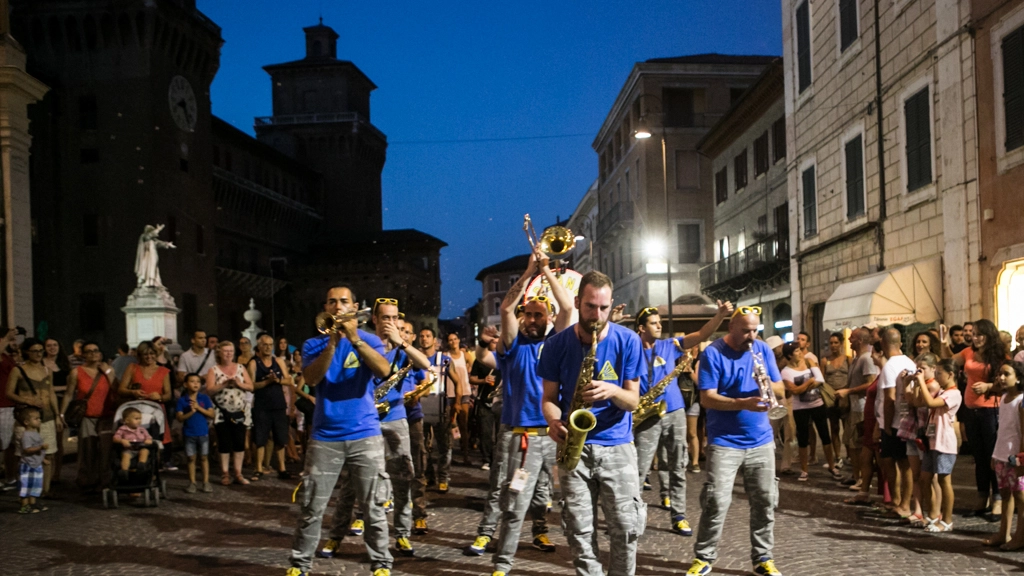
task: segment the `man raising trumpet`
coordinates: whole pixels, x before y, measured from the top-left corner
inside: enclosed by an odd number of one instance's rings
[[[358,329],[357,311],[358,303],[350,288],[338,286],[328,290],[324,311],[332,315],[348,314],[335,332],[307,340],[303,346],[303,377],[309,386],[317,388],[316,404],[302,485],[303,489],[299,524],[294,535],[290,564],[285,576],[307,576],[320,536],[323,516],[339,475],[343,469],[347,470],[357,498],[368,516],[364,537],[374,576],[389,576],[393,558],[388,550],[388,531],[386,515],[378,494],[387,492],[379,486],[384,480],[385,446],[373,398],[374,378],[387,378],[391,365],[384,356],[383,344],[377,336]]]
[[[658,447],[663,445],[667,453],[667,460],[659,459],[659,471],[668,471],[669,495],[663,505],[670,510],[673,532],[685,536],[692,536],[692,530],[686,518],[686,478],[684,469],[687,457],[686,444],[687,427],[686,410],[681,391],[674,378],[661,395],[652,399],[654,403],[664,400],[666,407],[664,416],[653,415],[639,422],[634,419],[634,439],[638,456],[638,470],[641,483],[649,472]],[[733,310],[732,303],[717,301],[717,314],[697,332],[678,338],[661,339],[662,325],[657,308],[649,307],[640,311],[636,318],[637,331],[642,341],[645,369],[640,376],[640,395],[645,395],[657,384],[674,371],[680,362],[688,362],[683,351],[695,347],[712,335]]]
[[[686,575],[705,576],[711,573],[727,512],[730,505],[736,474],[742,471],[750,508],[750,532],[753,573],[762,576],[782,576],[775,566],[772,557],[774,542],[774,512],[778,502],[778,490],[775,475],[774,438],[760,384],[755,377],[755,354],[759,356],[775,396],[783,397],[784,389],[773,352],[764,341],[757,339],[761,308],[744,306],[736,309],[730,321],[728,334],[710,344],[701,355],[698,379],[702,405],[706,411],[707,451],[707,475],[701,495],[702,511],[694,550],[695,558]]]
[[[571,293],[561,284],[550,269],[548,257],[535,247],[527,268],[506,295],[501,307],[501,329],[497,349],[497,365],[504,377],[501,430],[495,453],[495,468],[499,469],[491,475],[491,492],[476,540],[466,552],[481,554],[494,534],[495,506],[500,502],[502,535],[494,558],[495,568],[492,576],[505,576],[511,569],[519,541],[519,535],[527,510],[532,509],[534,547],[551,553],[556,549],[546,536],[546,501],[537,499],[539,480],[554,473],[556,446],[549,433],[542,410],[543,382],[537,373],[537,364],[549,336],[567,328],[571,322],[574,310]],[[545,277],[559,309],[556,317],[553,306],[546,296],[527,297],[519,316],[516,311],[530,281],[538,271]],[[477,358],[485,364],[494,364],[495,354],[480,350]],[[486,342],[494,336],[488,330],[481,338]]]
[[[548,339],[536,371],[544,381],[543,412],[549,427],[549,436],[565,449],[567,431],[566,421],[576,403],[576,388],[584,363],[594,349],[592,377],[581,383],[581,407],[588,407],[597,423],[587,435],[575,468],[569,471],[563,462],[558,466],[564,502],[562,515],[565,534],[571,549],[577,576],[604,576],[597,549],[595,502],[601,502],[611,543],[611,556],[608,574],[612,576],[631,576],[635,573],[637,544],[646,524],[646,506],[640,497],[636,450],[632,443],[632,413],[639,401],[639,379],[642,369],[642,347],[639,337],[630,330],[608,321],[612,308],[612,281],[607,275],[593,270],[582,277],[575,303],[580,322]]]

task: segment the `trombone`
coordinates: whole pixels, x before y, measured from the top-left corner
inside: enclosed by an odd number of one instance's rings
[[[569,228],[562,226],[550,226],[544,229],[538,239],[529,214],[525,214],[523,228],[531,247],[539,248],[541,252],[556,262],[556,268],[560,268],[560,258],[572,250],[576,243],[576,236]]]
[[[329,335],[339,331],[342,323],[352,319],[357,319],[360,324],[367,322],[372,315],[371,309],[367,307],[354,312],[344,313],[333,315],[326,311],[322,312],[316,316],[315,321],[316,329],[320,334]]]

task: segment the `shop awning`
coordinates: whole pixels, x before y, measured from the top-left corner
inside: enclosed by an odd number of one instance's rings
[[[873,323],[881,326],[893,324],[933,323],[941,319],[942,289],[941,257],[937,257],[868,276],[840,285],[826,303],[823,318],[823,329],[834,331],[866,325]]]

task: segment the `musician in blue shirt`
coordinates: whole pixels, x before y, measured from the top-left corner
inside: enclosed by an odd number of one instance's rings
[[[648,474],[656,452],[662,447],[668,458],[659,460],[658,466],[659,472],[667,472],[670,486],[661,486],[662,492],[670,494],[662,500],[663,507],[670,510],[673,532],[685,536],[692,536],[692,530],[686,518],[686,478],[685,474],[687,421],[684,400],[678,384],[678,377],[674,379],[653,402],[665,401],[665,413],[662,417],[656,414],[638,422],[634,413],[634,439],[638,456],[638,470],[641,483]],[[732,311],[731,303],[718,302],[717,314],[698,331],[679,338],[662,338],[662,323],[656,307],[645,308],[637,314],[635,325],[643,345],[644,366],[640,376],[640,391],[641,397],[675,370],[680,361],[693,365],[693,358],[684,358],[684,351],[694,348],[713,334]]]
[[[288,576],[307,576],[312,566],[313,556],[320,538],[323,515],[342,468],[348,471],[358,498],[367,512],[368,524],[364,537],[374,576],[389,576],[393,558],[388,550],[388,534],[386,514],[376,495],[387,490],[381,487],[385,448],[379,420],[372,396],[374,379],[388,377],[391,365],[383,355],[383,345],[377,336],[358,329],[358,322],[354,315],[341,323],[340,329],[327,336],[319,336],[306,341],[303,346],[303,377],[309,386],[315,387],[317,399],[306,458],[300,521],[294,536]],[[358,304],[352,290],[344,285],[328,289],[324,310],[333,315],[357,312]]]
[[[393,497],[396,550],[404,556],[414,556],[414,551],[410,539],[413,521],[411,503],[411,483],[414,473],[411,454],[409,429],[404,401],[404,393],[412,389],[419,374],[416,369],[427,369],[430,363],[423,353],[408,345],[402,335],[397,298],[376,298],[373,310],[375,333],[384,342],[385,358],[389,363],[391,376],[375,382],[374,396],[378,387],[391,385],[381,403],[388,405],[387,412],[381,420],[381,429],[386,447],[386,470],[390,479]],[[356,497],[353,483],[343,474],[341,492],[330,537],[320,551],[320,557],[333,557],[345,533],[360,535],[366,529],[362,510],[349,526]],[[407,372],[403,377],[392,382],[404,368]]]
[[[580,321],[547,340],[536,372],[544,381],[543,410],[552,439],[564,446],[567,432],[566,419],[570,413],[583,361],[597,338],[594,368],[590,381],[582,383],[581,398],[597,421],[588,434],[576,467],[568,471],[563,463],[559,463],[560,483],[564,498],[563,523],[578,576],[604,576],[596,547],[594,502],[601,501],[611,545],[610,574],[631,576],[635,573],[637,544],[646,524],[646,506],[640,497],[636,450],[632,443],[632,412],[639,402],[639,379],[642,369],[642,347],[639,337],[630,330],[608,321],[612,307],[612,281],[604,274],[593,270],[582,277],[575,302]]]
[[[774,511],[778,501],[778,489],[775,474],[774,438],[760,384],[754,374],[759,363],[763,367],[775,396],[782,397],[785,392],[774,354],[765,342],[758,339],[761,308],[744,306],[736,309],[730,321],[728,334],[710,344],[701,354],[698,379],[702,405],[706,411],[707,448],[706,453],[707,476],[701,498],[702,510],[694,549],[695,558],[687,574],[691,576],[704,576],[710,573],[718,555],[718,544],[731,501],[736,474],[742,472],[750,508],[751,556],[754,574],[765,576],[781,576],[772,557],[774,542]]]

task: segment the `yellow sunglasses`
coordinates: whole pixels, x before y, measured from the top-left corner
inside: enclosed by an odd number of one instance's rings
[[[743,306],[735,308],[732,318],[741,315],[755,314],[759,316],[762,314],[762,308],[759,306]]]

